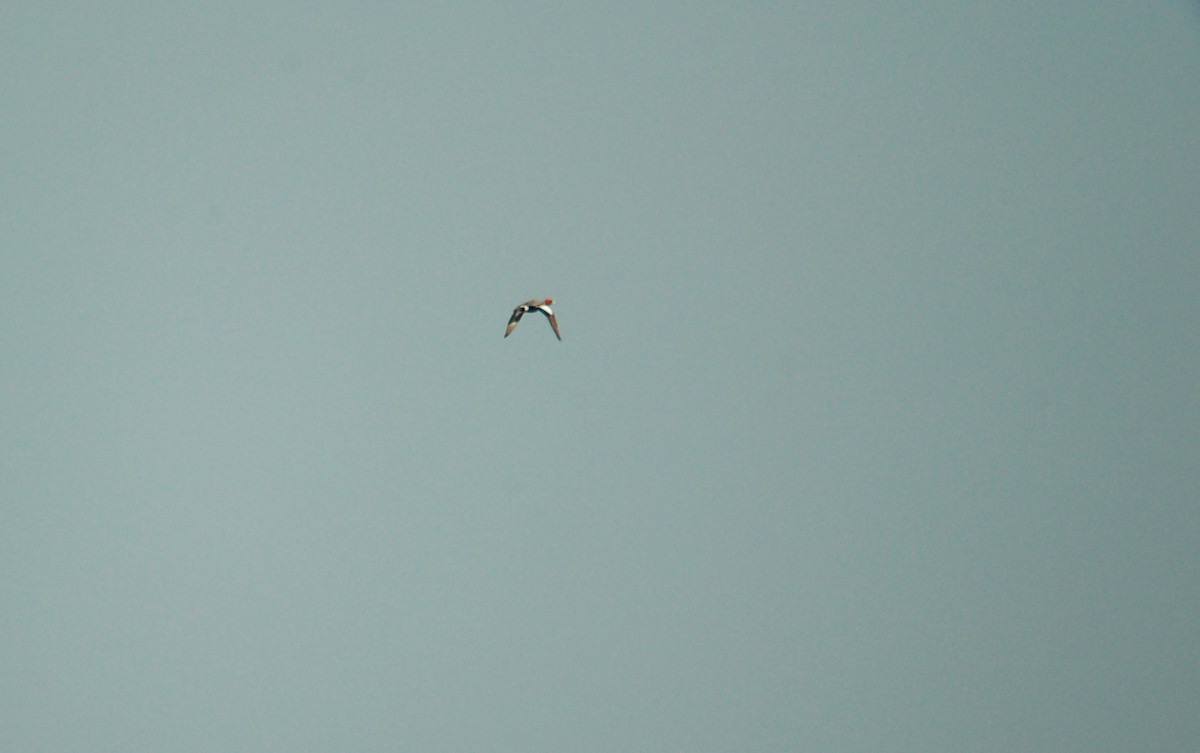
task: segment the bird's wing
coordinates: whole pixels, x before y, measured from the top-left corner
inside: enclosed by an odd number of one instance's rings
[[[551,326],[555,334],[559,341],[562,340],[556,317],[552,309],[548,306],[543,305],[538,307],[548,318]]]
[[[524,308],[519,306],[514,311],[508,323],[504,337],[508,337],[515,328],[525,312]]]

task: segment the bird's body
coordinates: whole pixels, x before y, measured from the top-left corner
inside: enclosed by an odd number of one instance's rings
[[[532,311],[539,311],[547,317],[554,332],[559,341],[562,341],[556,317],[550,306],[555,302],[552,298],[530,300],[519,305],[514,310],[508,323],[504,337],[507,338],[515,328],[523,315]]]

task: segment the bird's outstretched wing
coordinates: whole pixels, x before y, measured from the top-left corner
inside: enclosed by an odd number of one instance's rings
[[[507,325],[504,337],[507,338],[516,327],[521,318],[525,312],[524,305],[516,307]]]
[[[555,314],[549,306],[544,305],[537,308],[546,315],[555,334],[558,340],[562,340],[559,328]]]

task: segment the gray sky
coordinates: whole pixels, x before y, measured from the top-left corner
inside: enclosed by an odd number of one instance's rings
[[[425,4],[165,3],[9,3],[0,13],[0,353],[0,749],[16,751],[1193,751],[1200,748],[1200,510],[1200,253],[1200,12],[1195,3],[850,3]],[[554,296],[564,342],[538,316],[501,338],[513,305]]]

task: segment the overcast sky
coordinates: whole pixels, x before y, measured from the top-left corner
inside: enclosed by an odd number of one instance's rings
[[[0,747],[9,751],[635,751],[1190,752],[1200,749],[1200,189],[1200,6],[1193,2],[823,3],[237,3],[5,3],[0,22]],[[563,343],[538,315],[501,337],[515,304],[554,297]]]

